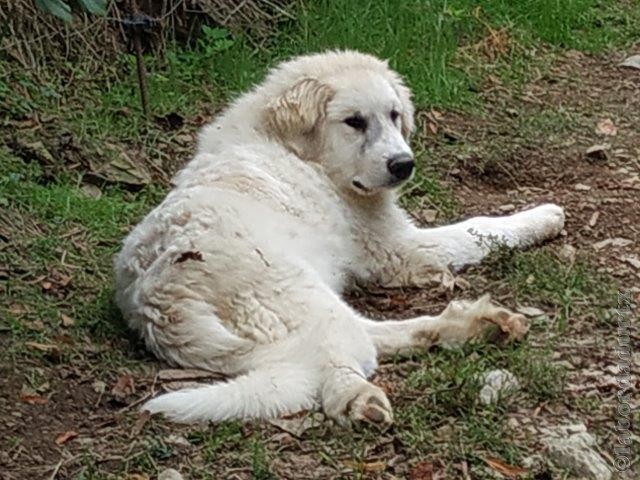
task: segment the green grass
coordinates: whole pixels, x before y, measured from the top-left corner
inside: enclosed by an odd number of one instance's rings
[[[557,327],[562,331],[576,315],[592,319],[598,324],[606,325],[608,321],[607,312],[615,298],[616,284],[613,279],[596,271],[588,261],[580,257],[574,262],[562,259],[554,248],[544,247],[523,252],[511,249],[499,248],[488,257],[480,269],[494,280],[505,279],[516,303],[524,305],[546,306],[554,311]]]
[[[0,153],[0,203],[3,212],[1,224],[11,233],[12,246],[0,250],[0,264],[17,273],[4,282],[2,295],[12,301],[2,302],[0,320],[13,334],[25,341],[49,342],[49,328],[58,328],[63,313],[75,319],[75,325],[68,331],[80,333],[88,329],[95,335],[105,338],[121,330],[120,316],[113,303],[113,291],[110,265],[123,237],[131,224],[141,217],[159,197],[160,189],[151,188],[135,194],[116,188],[104,188],[100,198],[89,197],[80,189],[79,179],[63,176],[52,182],[43,182],[42,169],[34,164],[26,165],[3,149]],[[55,290],[59,274],[71,277],[70,282],[59,295]],[[20,349],[24,342],[13,342],[7,354]],[[42,284],[50,280],[54,285],[50,292],[45,291]],[[11,308],[18,308],[23,312],[14,315]],[[45,328],[34,328],[40,324],[34,322],[41,322]]]

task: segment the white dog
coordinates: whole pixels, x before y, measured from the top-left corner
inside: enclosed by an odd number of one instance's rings
[[[372,321],[358,314],[340,298],[340,291],[354,279],[388,286],[427,285],[447,277],[449,269],[479,262],[491,248],[477,236],[489,236],[506,245],[524,247],[557,235],[564,225],[563,209],[554,205],[545,205],[503,218],[478,217],[450,226],[428,229],[417,228],[396,204],[396,187],[410,178],[415,164],[408,141],[413,128],[413,109],[408,88],[383,60],[348,50],[300,57],[274,68],[263,83],[241,97],[201,133],[198,154],[175,178],[175,189],[129,235],[115,263],[117,274],[117,301],[128,322],[158,357],[177,365],[212,370],[236,377],[227,382],[165,394],[149,401],[143,408],[163,413],[175,421],[190,422],[272,417],[318,407],[337,422],[365,421],[383,425],[393,422],[392,410],[384,391],[366,380],[375,370],[378,356],[429,346],[459,344],[497,326],[507,338],[520,338],[528,329],[524,318],[492,304],[486,297],[474,302],[454,301],[438,316],[399,321]]]

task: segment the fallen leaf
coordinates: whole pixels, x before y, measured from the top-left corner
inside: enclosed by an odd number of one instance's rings
[[[124,398],[134,393],[135,391],[134,380],[131,375],[126,374],[119,377],[111,391],[113,395],[119,398]]]
[[[409,472],[409,476],[410,480],[435,480],[436,476],[436,466],[431,462],[420,462],[413,467]]]
[[[587,191],[591,190],[591,186],[586,185],[578,183],[574,185],[574,190],[579,191]]]
[[[70,317],[64,314],[61,314],[61,322],[63,327],[68,327],[66,328],[73,326],[75,323],[75,321]]]
[[[515,478],[528,472],[526,469],[519,467],[510,465],[505,463],[501,460],[497,458],[492,457],[488,457],[483,460],[494,470],[495,470],[509,478]]]
[[[270,423],[285,432],[299,438],[308,430],[321,424],[324,418],[322,414],[318,412],[313,413],[311,412],[306,412],[302,415],[295,415],[282,418],[278,418],[269,420]]]
[[[527,316],[530,317],[537,317],[545,314],[543,310],[533,307],[524,306],[520,306],[516,308],[517,312]]]
[[[125,478],[125,480],[148,480],[151,478],[146,474],[132,473],[134,474],[128,474]]]
[[[619,64],[619,66],[624,67],[638,69],[640,69],[640,55],[632,55]]]
[[[106,383],[100,380],[96,380],[92,383],[92,387],[95,392],[99,394],[103,394],[106,390]]]
[[[611,119],[607,118],[597,123],[596,130],[595,130],[597,134],[607,136],[613,136],[617,135],[617,128]]]
[[[143,410],[139,415],[135,422],[131,432],[132,436],[138,436],[142,431],[144,427],[151,417],[151,413],[147,410]]]
[[[55,440],[54,440],[57,445],[61,445],[69,441],[78,436],[78,433],[74,431],[68,431],[60,433],[56,436]]]
[[[599,250],[609,246],[618,247],[624,247],[629,245],[633,242],[631,240],[619,237],[614,238],[610,238],[597,242],[592,245],[594,249]]]
[[[368,462],[361,462],[350,460],[346,460],[342,463],[349,468],[355,471],[369,473],[379,473],[384,471],[387,467],[387,463],[382,461]]]
[[[60,351],[56,345],[50,344],[44,344],[36,342],[25,342],[25,346],[47,353],[55,355],[59,355]]]
[[[35,394],[21,394],[20,399],[23,402],[32,405],[44,405],[48,403],[48,398]]]
[[[104,146],[109,152],[103,156],[111,157],[110,161],[96,168],[91,164],[91,170],[87,175],[87,182],[96,179],[99,181],[106,181],[111,183],[122,184],[125,186],[139,188],[150,183],[152,179],[148,169],[141,160],[137,160],[132,159],[129,153],[118,146],[110,143],[105,142]]]
[[[435,221],[438,213],[437,210],[431,209],[426,209],[421,212],[421,216],[424,221],[428,223],[431,223]]]
[[[590,227],[594,227],[596,224],[600,215],[600,213],[599,211],[595,211],[590,218],[588,224]]]
[[[102,192],[100,188],[96,185],[90,183],[86,183],[81,186],[82,193],[83,192],[89,197],[94,199],[98,199],[102,197]]]
[[[629,256],[622,257],[622,260],[634,267],[636,269],[640,269],[640,260],[637,256],[633,255],[629,255]]]

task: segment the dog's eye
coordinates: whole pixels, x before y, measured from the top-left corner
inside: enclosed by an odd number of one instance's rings
[[[399,114],[396,110],[392,110],[390,113],[390,117],[393,123],[395,123],[399,116]]]
[[[344,123],[353,128],[360,131],[364,132],[367,128],[367,124],[366,119],[359,115],[355,115],[344,119]]]

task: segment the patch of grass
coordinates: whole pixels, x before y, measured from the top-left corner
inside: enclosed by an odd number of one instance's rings
[[[488,258],[481,269],[495,279],[506,279],[517,303],[528,305],[543,305],[556,309],[558,326],[561,330],[565,328],[569,320],[575,315],[592,316],[597,321],[606,322],[606,310],[611,307],[615,294],[615,285],[611,278],[598,273],[586,260],[579,258],[574,261],[561,259],[557,252],[549,246],[524,252],[506,248],[498,248]]]
[[[476,474],[475,478],[492,478],[484,469],[482,459],[477,452],[500,458],[516,466],[527,453],[523,446],[513,441],[512,434],[506,422],[508,412],[516,407],[531,406],[559,398],[564,387],[564,370],[551,362],[551,344],[541,352],[526,343],[504,347],[485,343],[477,343],[450,350],[441,350],[419,356],[419,366],[411,371],[399,396],[401,400],[396,410],[398,432],[406,448],[419,455],[429,455],[445,463],[452,478],[459,473],[453,467],[461,461],[469,461]],[[478,402],[482,373],[499,368],[509,370],[519,380],[521,390],[502,399],[495,405],[485,406]]]
[[[130,227],[158,198],[159,189],[152,188],[135,194],[115,188],[103,188],[100,198],[92,198],[82,191],[77,180],[63,175],[55,181],[43,182],[41,168],[37,165],[24,163],[3,149],[0,153],[0,202],[3,214],[0,220],[0,229],[8,234],[11,242],[0,251],[0,264],[13,273],[1,285],[3,298],[11,299],[0,306],[2,322],[14,339],[5,355],[24,352],[24,341],[51,343],[51,338],[60,327],[62,315],[70,317],[75,324],[65,331],[77,338],[79,344],[88,328],[93,338],[107,339],[124,330],[120,315],[114,305],[111,267],[113,254],[118,250],[121,239]],[[31,350],[30,355],[45,355]]]
[[[189,442],[202,448],[204,457],[207,462],[215,462],[222,450],[226,451],[232,449],[241,447],[244,443],[242,432],[242,424],[238,422],[228,422],[213,426],[209,429],[197,430],[190,433],[188,437]]]

